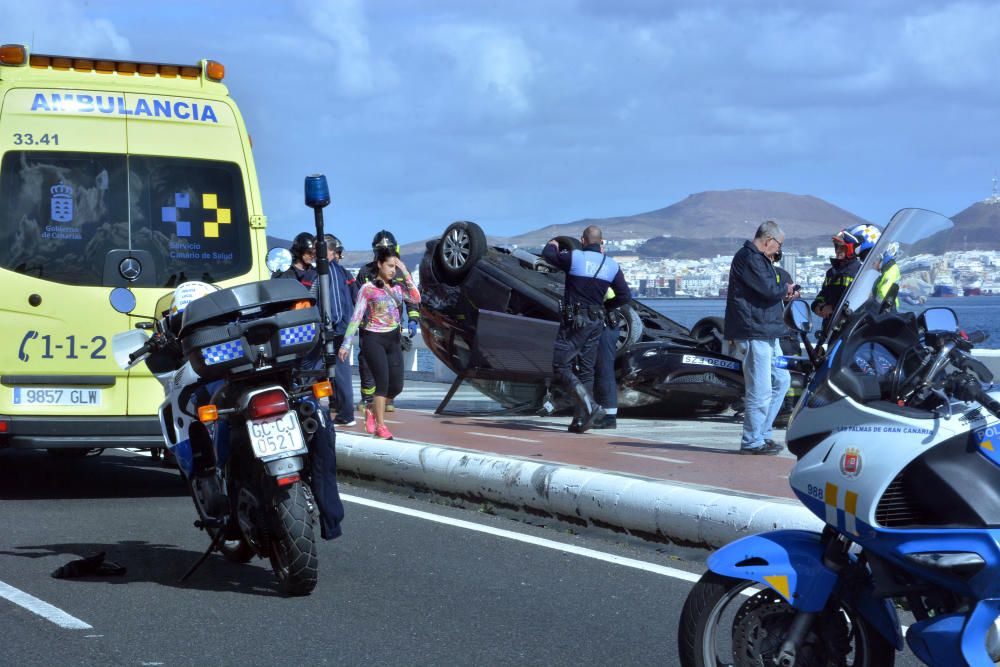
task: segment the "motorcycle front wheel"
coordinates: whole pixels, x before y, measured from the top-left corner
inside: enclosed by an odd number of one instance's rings
[[[275,529],[270,540],[270,561],[278,581],[280,591],[287,596],[308,595],[315,588],[318,577],[318,561],[313,520],[308,497],[302,481],[277,490],[275,498]]]
[[[773,664],[797,611],[773,590],[752,581],[727,577],[708,571],[692,589],[684,605],[678,631],[679,652],[682,667],[755,667]],[[832,600],[814,621],[797,655],[795,666],[826,667],[848,665],[855,667],[882,667],[894,664],[895,650],[875,629],[842,601]]]

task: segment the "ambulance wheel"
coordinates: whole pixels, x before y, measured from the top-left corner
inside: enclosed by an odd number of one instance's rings
[[[485,255],[487,248],[487,243],[485,233],[476,223],[467,221],[459,221],[451,224],[445,231],[435,249],[434,255],[436,271],[446,284],[455,285],[460,283],[479,259]]]
[[[690,335],[697,340],[709,339],[701,344],[705,350],[717,353],[721,353],[723,349],[723,344],[724,320],[719,317],[706,317],[698,321],[690,330]]]

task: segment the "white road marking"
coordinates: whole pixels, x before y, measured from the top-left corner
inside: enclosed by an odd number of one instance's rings
[[[92,626],[60,609],[48,603],[5,583],[0,580],[0,596],[29,611],[36,614],[61,627],[69,629],[92,629]]]
[[[452,518],[356,496],[341,494],[342,500],[379,509],[479,532],[559,551],[675,578],[693,583],[700,579],[700,575],[678,569],[611,554],[587,548],[564,544],[559,542]]]
[[[541,441],[530,439],[496,434],[492,434],[477,432],[465,432],[465,434],[483,437],[510,440],[529,443],[539,444]]]
[[[679,464],[688,464],[691,462],[687,461],[681,460],[658,456],[636,453],[615,451],[614,453],[619,455],[650,459]]]

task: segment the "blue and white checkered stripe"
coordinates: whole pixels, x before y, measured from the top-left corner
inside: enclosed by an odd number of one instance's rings
[[[200,351],[207,366],[226,362],[241,358],[245,356],[245,351],[241,341],[236,340],[205,347]]]
[[[291,327],[279,330],[279,340],[281,346],[287,346],[312,342],[316,336],[317,326],[313,323]]]

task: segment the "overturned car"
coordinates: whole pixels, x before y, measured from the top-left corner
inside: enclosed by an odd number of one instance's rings
[[[552,357],[564,287],[564,273],[528,250],[488,246],[484,231],[473,222],[453,222],[438,240],[429,241],[419,267],[423,337],[428,348],[458,377],[437,411],[442,413],[461,383],[468,382],[511,412],[535,413],[569,410],[572,403],[553,379]],[[689,329],[636,300],[621,308],[616,320],[619,333],[615,367],[620,411],[658,417],[682,417],[741,409],[744,390],[741,360],[731,354],[722,336],[722,320],[716,317],[704,318]],[[793,372],[792,388],[786,398],[785,411],[790,410],[803,385],[803,375]],[[578,240],[568,237],[556,237],[562,249],[579,248]]]

